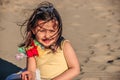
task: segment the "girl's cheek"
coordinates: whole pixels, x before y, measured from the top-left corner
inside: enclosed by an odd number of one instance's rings
[[[38,34],[36,36],[37,39],[42,39],[44,35],[40,34],[42,35]]]

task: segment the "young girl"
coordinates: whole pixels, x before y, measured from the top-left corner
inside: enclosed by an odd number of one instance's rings
[[[75,77],[80,73],[80,68],[79,63],[74,50],[73,49],[69,41],[65,39],[64,38],[62,35],[62,23],[61,18],[58,12],[50,2],[42,2],[38,7],[33,13],[29,19],[27,23],[24,42],[19,46],[24,49],[26,54],[27,54],[27,70],[23,72],[22,73],[22,80],[35,80],[35,74],[37,68],[40,72],[40,75],[42,80],[71,80]]]

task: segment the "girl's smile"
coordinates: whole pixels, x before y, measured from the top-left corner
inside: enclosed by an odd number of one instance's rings
[[[39,20],[37,24],[38,24],[34,30],[33,29],[33,33],[38,41],[43,45],[46,47],[48,47],[52,45],[56,42],[58,34],[57,32],[58,30],[57,25],[57,21],[53,20],[51,20],[47,22],[40,20]]]
[[[53,40],[54,39],[42,39],[43,42],[47,44],[51,43],[49,42]]]

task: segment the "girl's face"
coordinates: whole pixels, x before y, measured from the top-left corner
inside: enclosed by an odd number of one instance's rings
[[[58,28],[58,22],[54,20],[51,20],[47,22],[43,21],[44,20],[39,20],[37,23],[37,25],[35,29],[33,30],[32,31],[36,38],[43,46],[48,47],[55,43],[58,37],[58,32],[57,34]]]

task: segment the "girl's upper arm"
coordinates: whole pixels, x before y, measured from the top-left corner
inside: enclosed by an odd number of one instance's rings
[[[36,68],[36,62],[34,57],[31,57],[27,58],[27,70],[34,72],[35,72]]]
[[[65,41],[64,45],[63,46],[64,55],[67,62],[68,68],[73,68],[79,70],[80,70],[79,62],[75,52],[71,45],[69,41]]]

